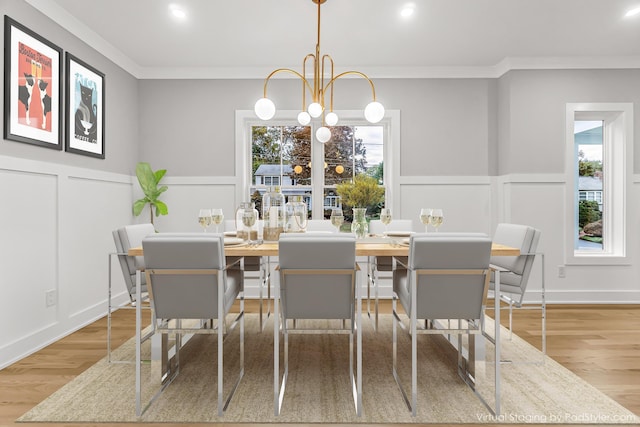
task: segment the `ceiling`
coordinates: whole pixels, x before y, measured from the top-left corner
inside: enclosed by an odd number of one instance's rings
[[[640,0],[414,0],[415,12],[409,19],[400,17],[400,8],[410,0],[328,0],[321,8],[321,51],[333,57],[337,72],[356,69],[374,78],[395,77],[496,77],[511,69],[564,68],[640,68],[640,14],[625,18],[626,11],[640,6]],[[262,78],[275,68],[288,67],[300,70],[304,56],[315,51],[317,6],[309,0],[25,0],[138,78]],[[183,21],[169,14],[170,3],[180,5],[188,15]]]

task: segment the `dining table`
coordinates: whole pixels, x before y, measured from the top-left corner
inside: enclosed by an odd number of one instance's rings
[[[356,257],[390,256],[395,257],[405,257],[409,255],[409,238],[401,239],[391,238],[383,236],[368,236],[356,240]],[[233,244],[225,245],[225,256],[232,257],[278,257],[278,241],[251,241],[239,243],[235,239]],[[494,270],[494,343],[496,347],[496,360],[500,361],[500,270]],[[492,242],[491,256],[520,256],[520,249]],[[475,376],[475,359],[478,355],[474,349],[474,360],[466,360],[463,365],[465,377],[473,381]],[[128,256],[144,256],[143,247],[132,247],[128,252]],[[357,296],[358,330],[362,309],[361,304],[360,287],[358,287]],[[141,331],[141,314],[140,305],[138,303],[136,313],[136,330]],[[500,382],[495,390],[496,400],[496,412],[500,413]],[[137,300],[140,300],[140,271],[137,271],[136,278]],[[140,360],[140,333],[136,333],[136,346],[137,360]],[[136,362],[136,382],[141,381],[140,372],[140,364]],[[500,377],[500,363],[494,363],[496,379]],[[140,396],[136,396],[136,407],[138,412],[141,404]],[[361,341],[361,335],[358,333],[358,341]],[[278,315],[277,306],[274,315]],[[361,383],[361,373],[358,379]],[[277,300],[277,293],[273,298]],[[163,366],[163,373],[167,368]],[[360,352],[358,359],[362,358]],[[357,360],[359,365],[362,360]]]
[[[384,241],[380,238],[365,238],[356,241],[356,256],[408,256],[409,252],[409,245],[388,239],[388,241]],[[264,241],[256,244],[248,243],[225,246],[225,256],[266,256],[273,257],[278,256],[278,241]],[[491,256],[520,256],[520,249],[496,243],[492,243]],[[130,248],[127,255],[131,256],[144,256],[142,246]]]

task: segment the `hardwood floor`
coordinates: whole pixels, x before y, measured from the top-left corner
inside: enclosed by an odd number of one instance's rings
[[[640,305],[550,305],[547,311],[547,343],[548,355],[636,414],[640,415]],[[106,355],[106,318],[103,318],[24,359],[0,371],[0,426],[19,425],[26,427],[40,424],[17,424],[13,421]],[[536,310],[516,310],[514,314],[514,331],[523,338],[540,349],[540,312]],[[113,346],[117,347],[133,335],[134,310],[120,310],[114,314],[112,334]],[[247,301],[247,311],[257,312],[257,304],[253,301]],[[381,307],[382,312],[390,312],[390,303],[382,302]],[[77,426],[80,424],[46,424],[52,426]],[[117,424],[122,427],[133,426],[137,424]],[[157,424],[163,427],[173,427],[173,424]],[[504,310],[503,319],[507,317]]]

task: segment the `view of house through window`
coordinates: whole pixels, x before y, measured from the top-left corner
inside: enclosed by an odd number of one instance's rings
[[[290,125],[292,126],[251,126],[252,147],[250,196],[260,213],[262,196],[271,186],[279,186],[287,201],[293,196],[302,196],[307,206],[309,218],[326,219],[330,218],[332,207],[344,208],[341,198],[336,192],[336,184],[349,181],[359,174],[366,174],[375,178],[382,187],[384,185],[383,162],[383,126],[331,126],[332,138],[322,146],[323,158],[313,159],[314,150],[312,144],[321,144],[311,137],[313,130],[311,126]],[[317,210],[313,202],[315,194],[322,194],[322,205]],[[344,206],[345,223],[351,220],[351,207]],[[381,206],[369,207],[369,214],[374,217],[379,214]],[[322,162],[323,168],[312,168],[315,161]]]
[[[574,134],[578,182],[577,195],[578,215],[576,228],[578,235],[575,250],[603,251],[603,243],[607,237],[603,231],[603,215],[607,214],[604,194],[603,151],[603,121],[581,120],[575,120]]]

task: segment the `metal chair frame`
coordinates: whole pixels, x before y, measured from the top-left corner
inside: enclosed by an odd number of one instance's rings
[[[276,284],[276,301],[274,305],[274,413],[277,417],[281,410],[289,371],[288,354],[289,334],[349,334],[349,373],[352,386],[352,393],[357,417],[362,415],[362,357],[361,312],[361,300],[359,288],[356,284],[356,274],[359,269],[357,265],[352,269],[284,269],[276,268],[280,273],[281,282],[285,283],[286,275],[351,275],[351,316],[349,329],[345,328],[344,319],[342,329],[318,329],[296,328],[296,323],[294,318],[294,328],[290,329],[287,325],[287,319],[279,312],[280,290],[280,284]],[[280,329],[282,330],[284,343],[284,371],[281,382],[279,365],[280,359],[280,350],[279,341]],[[356,339],[356,369],[354,374],[354,334]],[[282,324],[280,325],[280,317],[282,317]]]
[[[532,253],[520,253],[524,256],[540,256],[541,260],[541,304],[526,304],[523,302],[526,291],[519,294],[519,298],[513,298],[503,293],[499,293],[500,300],[508,305],[506,307],[500,306],[500,310],[509,309],[509,339],[511,340],[513,336],[513,309],[534,310],[541,310],[541,315],[542,363],[544,364],[546,357],[546,298],[544,256],[544,252],[534,252]],[[491,265],[492,270],[504,273],[510,272],[509,270],[493,265]],[[512,360],[503,360],[503,362],[512,363]],[[493,337],[487,336],[493,343],[494,341]]]
[[[136,301],[130,294],[130,301],[123,305],[119,305],[114,311],[112,300],[112,261],[114,256],[128,256],[127,253],[116,252],[108,253],[108,300],[107,323],[107,363],[135,364],[135,361],[119,360],[113,360],[112,358],[111,335],[112,313],[120,309],[124,309],[135,310],[137,305]],[[148,294],[145,293],[140,296],[142,304],[142,308],[150,310],[151,308],[149,304]],[[143,337],[143,341],[151,337],[152,332],[150,332]]]
[[[141,387],[141,345],[142,341],[141,330],[141,318],[139,304],[136,314],[136,324],[137,328],[136,341],[136,414],[139,418],[178,375],[180,370],[179,355],[182,343],[181,334],[217,334],[217,416],[222,416],[226,410],[244,374],[244,295],[242,290],[239,294],[240,311],[229,327],[226,326],[226,314],[224,308],[224,277],[225,271],[235,264],[239,264],[241,260],[237,260],[233,263],[228,265],[223,269],[146,269],[147,284],[149,292],[150,301],[153,302],[153,275],[217,275],[218,281],[218,312],[217,325],[213,325],[213,318],[208,326],[204,321],[199,328],[183,328],[180,320],[178,319],[175,327],[170,326],[170,319],[160,319],[153,322],[153,333],[162,333],[162,375],[161,386],[146,405],[142,408]],[[225,339],[239,324],[240,350],[239,354],[240,366],[238,377],[225,400],[223,393],[223,343]],[[175,351],[174,356],[169,359],[168,334],[176,334]],[[136,275],[136,282],[140,284],[140,271]],[[140,293],[140,286],[136,286],[137,292]]]
[[[412,416],[416,417],[417,405],[417,334],[427,334],[458,335],[457,360],[458,375],[472,390],[488,410],[495,416],[500,415],[500,363],[495,363],[495,405],[493,409],[476,389],[475,372],[475,335],[481,334],[485,336],[482,319],[458,319],[458,328],[450,328],[450,319],[446,328],[436,328],[435,319],[425,319],[424,328],[418,329],[417,308],[417,284],[419,276],[426,275],[484,275],[483,302],[487,298],[489,287],[490,269],[412,269],[397,259],[396,263],[407,269],[410,276],[411,307],[410,324],[408,329],[403,323],[397,311],[397,301],[399,297],[395,291],[392,300],[393,322],[393,347],[392,370],[394,378],[399,387],[406,405],[411,412]],[[407,394],[397,372],[397,325],[410,334],[411,342],[411,399]],[[465,333],[469,337],[468,352],[468,359],[464,358],[462,351],[462,337]],[[499,361],[499,334],[497,342],[493,341],[496,361]],[[467,327],[461,327],[461,320],[465,320]]]

